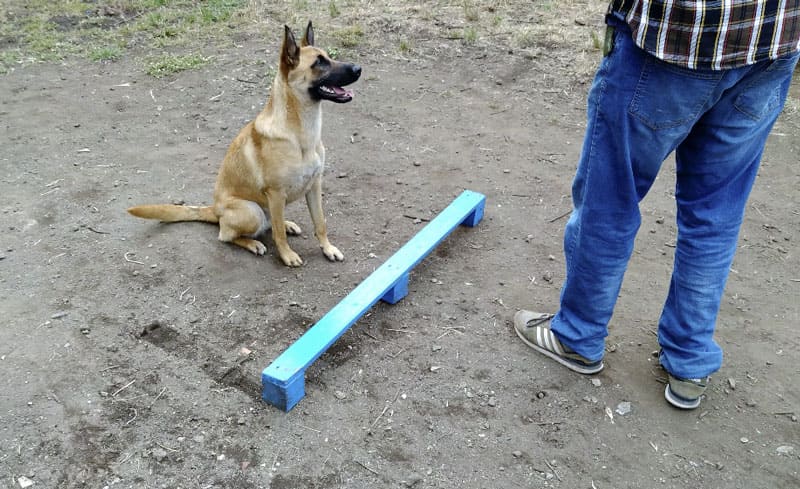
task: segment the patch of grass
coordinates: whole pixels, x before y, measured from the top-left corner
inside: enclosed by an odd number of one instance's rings
[[[66,16],[78,15],[82,15],[87,7],[87,2],[80,0],[63,0],[55,2],[46,0],[32,0],[26,3],[32,8],[35,8],[41,12],[46,12],[52,8],[56,8],[59,14]]]
[[[477,6],[470,0],[464,0],[462,5],[463,7],[464,15],[466,20],[472,22],[479,20],[479,10]]]
[[[230,19],[233,13],[240,7],[242,2],[238,0],[209,0],[202,3],[200,7],[200,21],[204,24],[211,24],[219,22],[224,22]]]
[[[151,9],[168,5],[168,0],[140,0],[141,6],[146,9]]]
[[[88,54],[89,59],[93,61],[112,61],[120,58],[124,52],[119,46],[111,45],[109,46],[105,46],[97,47],[91,50]]]
[[[464,43],[469,44],[475,44],[478,38],[478,31],[473,27],[466,27],[463,32],[463,39]]]
[[[5,74],[11,71],[11,67],[19,62],[20,59],[19,52],[15,51],[6,51],[0,53],[0,74]]]
[[[513,37],[513,41],[518,47],[523,48],[529,48],[535,46],[536,42],[536,37],[535,33],[533,29],[527,28],[523,28],[514,33]]]
[[[185,28],[184,18],[181,18],[175,13],[163,10],[156,10],[146,15],[141,22],[132,26],[133,30],[140,32],[146,32],[157,38],[173,38],[179,36]]]
[[[326,49],[326,51],[330,58],[335,60],[338,59],[340,53],[338,48],[334,47],[330,47]]]
[[[401,40],[399,45],[398,48],[399,49],[401,53],[407,53],[411,50],[411,46],[409,42],[405,40]]]
[[[600,37],[596,31],[590,31],[592,46],[595,50],[601,50],[603,47],[603,41]]]
[[[330,34],[337,40],[342,47],[354,47],[359,45],[364,35],[363,28],[359,25],[355,25],[334,31]]]
[[[339,10],[335,2],[336,1],[330,0],[328,8],[329,14],[331,18],[335,18],[339,16],[341,12]]]
[[[147,62],[146,73],[152,76],[158,78],[205,65],[210,60],[198,55],[165,55]]]
[[[0,61],[7,67],[12,66],[10,51],[16,61],[35,62],[60,60],[70,55],[78,55],[94,61],[109,60],[119,58],[127,46],[134,46],[144,53],[149,49],[212,42],[224,43],[240,31],[229,27],[254,22],[245,12],[254,0],[206,0],[199,2],[187,0],[3,0],[0,15],[0,39],[13,38],[16,42],[0,45]]]
[[[55,24],[41,18],[33,18],[24,24],[22,31],[22,44],[28,49],[25,49],[34,59],[44,61],[51,61],[61,59],[67,54],[60,49],[63,45],[63,35],[59,33]]]

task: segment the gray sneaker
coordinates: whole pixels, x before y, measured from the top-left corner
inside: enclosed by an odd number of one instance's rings
[[[707,387],[710,377],[699,379],[682,379],[669,374],[668,376],[669,380],[664,393],[666,400],[672,405],[681,409],[695,409],[700,405],[702,397]]]
[[[561,343],[550,328],[550,321],[553,316],[552,314],[521,310],[514,315],[514,323],[515,331],[522,341],[530,347],[574,371],[583,374],[594,374],[600,372],[604,367],[602,359],[597,361],[591,361],[573,351]]]

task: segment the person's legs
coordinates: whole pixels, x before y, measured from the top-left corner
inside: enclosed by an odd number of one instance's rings
[[[761,64],[728,73],[726,83],[735,83],[697,123],[676,151],[677,173],[676,192],[678,235],[672,279],[658,328],[662,366],[673,376],[684,379],[703,379],[719,369],[722,359],[721,349],[713,340],[714,329],[724,287],[735,251],[746,202],[753,184],[767,137],[784,104],[797,58],[793,57]]]
[[[586,138],[573,186],[574,209],[565,229],[564,246],[566,261],[566,278],[561,291],[560,308],[551,321],[551,329],[563,345],[591,362],[603,358],[608,323],[611,318],[640,223],[639,203],[650,188],[664,160],[687,135],[692,126],[718,95],[722,72],[680,70],[656,59],[635,46],[626,26],[619,26],[613,53],[604,59],[590,92]]]
[[[733,70],[715,72],[683,69],[657,60],[634,45],[626,26],[618,26],[613,53],[602,61],[589,95],[587,128],[581,157],[573,184],[574,209],[565,230],[564,245],[567,275],[562,288],[560,308],[551,319],[522,310],[513,318],[516,331],[525,342],[577,372],[594,373],[602,369],[604,340],[640,222],[638,203],[646,195],[665,157],[678,147],[676,194],[679,232],[672,283],[659,325],[662,365],[671,374],[666,398],[678,407],[697,407],[708,375],[720,367],[722,353],[712,338],[721,296],[733,256],[746,200],[753,183],[766,138],[784,103],[797,56]],[[675,390],[693,399],[669,398],[673,380]]]

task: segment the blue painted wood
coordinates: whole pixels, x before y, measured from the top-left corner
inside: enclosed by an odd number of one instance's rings
[[[381,301],[391,304],[395,304],[398,302],[408,294],[409,273],[404,273],[381,298]]]
[[[265,373],[262,373],[262,381],[263,387],[262,398],[266,401],[286,411],[298,403],[305,396],[304,381],[304,370],[298,372],[292,377],[286,380],[278,379],[273,379],[269,382],[263,381]]]
[[[408,273],[460,224],[473,227],[482,219],[485,202],[485,195],[466,190],[401,248],[369,276],[267,367],[262,371],[263,400],[287,412],[304,396],[304,371],[317,359],[369,309],[379,300],[394,304],[408,294]]]
[[[472,227],[476,226],[482,219],[484,211],[484,207],[483,202],[482,204],[473,209],[473,211],[463,220],[461,224],[465,226]]]

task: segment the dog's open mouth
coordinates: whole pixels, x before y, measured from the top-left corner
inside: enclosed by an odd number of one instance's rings
[[[353,91],[339,86],[331,85],[321,85],[315,88],[316,95],[321,99],[328,100],[339,103],[345,103],[351,101],[353,97]]]
[[[325,75],[316,81],[316,83],[309,88],[310,93],[312,97],[321,100],[327,100],[338,103],[343,103],[350,102],[353,98],[353,91],[344,87],[353,83],[358,80],[361,74],[361,67],[355,64],[347,63],[332,62],[332,66],[326,70]]]

